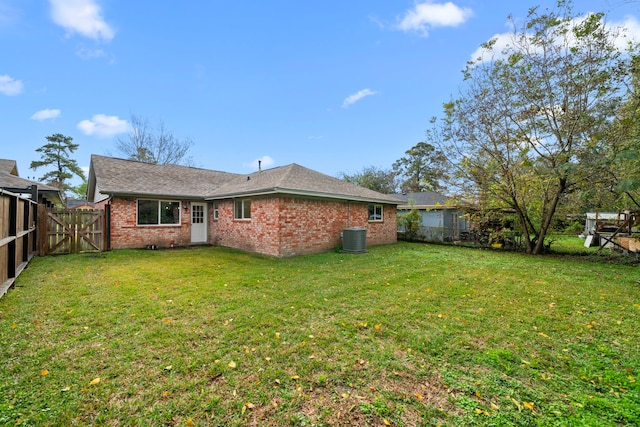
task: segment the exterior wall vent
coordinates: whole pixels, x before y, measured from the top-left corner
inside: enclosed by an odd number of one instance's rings
[[[343,239],[342,251],[348,253],[362,253],[366,252],[366,229],[362,228],[348,228],[344,229],[342,235]]]

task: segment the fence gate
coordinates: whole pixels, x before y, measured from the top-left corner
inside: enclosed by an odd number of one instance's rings
[[[107,229],[104,210],[43,209],[40,220],[41,230],[47,230],[43,233],[40,233],[41,239],[40,253],[48,255],[94,252],[100,252],[106,249],[106,241]]]

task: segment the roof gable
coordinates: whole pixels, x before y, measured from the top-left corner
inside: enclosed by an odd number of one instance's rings
[[[94,201],[96,188],[100,193],[110,195],[129,195],[155,197],[168,197],[202,199],[223,183],[235,177],[235,174],[177,165],[160,165],[96,155],[92,155],[89,177],[88,188],[89,201]]]
[[[4,159],[0,159],[0,173],[5,174],[16,176],[19,176],[17,168],[17,162],[14,160]]]

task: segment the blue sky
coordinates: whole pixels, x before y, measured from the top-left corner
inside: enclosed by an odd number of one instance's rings
[[[260,158],[264,168],[296,163],[329,175],[358,172],[367,166],[387,168],[424,137],[429,118],[440,114],[442,103],[456,95],[462,83],[461,71],[482,42],[508,31],[507,15],[523,20],[530,6],[554,6],[555,0],[522,1],[484,0],[421,1],[405,0],[244,1],[16,0],[0,0],[0,158],[16,159],[21,177],[38,179],[46,171],[29,169],[30,162],[40,157],[34,150],[46,143],[45,137],[58,132],[70,136],[80,145],[74,156],[80,166],[88,167],[91,154],[116,154],[114,139],[127,133],[131,114],[146,118],[154,125],[161,122],[179,138],[191,138],[195,166],[238,173],[255,171]],[[605,11],[609,23],[625,24],[634,35],[640,33],[640,1],[610,0],[577,0],[574,8],[578,12]]]

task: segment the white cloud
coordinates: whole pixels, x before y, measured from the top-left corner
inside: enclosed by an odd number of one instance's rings
[[[42,121],[59,117],[61,115],[61,111],[58,109],[45,109],[37,112],[32,115],[31,118],[33,120]]]
[[[69,34],[78,33],[85,37],[96,40],[110,41],[115,36],[115,32],[113,28],[107,24],[102,16],[100,5],[94,0],[49,0],[51,7],[51,14],[54,22],[64,28]]]
[[[267,168],[275,164],[275,161],[270,156],[266,155],[265,155],[260,158],[255,160],[249,164],[245,164],[245,166],[257,170],[260,168],[262,169]]]
[[[428,36],[428,30],[432,27],[455,27],[465,22],[473,13],[472,9],[459,7],[452,2],[440,3],[432,3],[430,0],[423,3],[417,3],[413,9],[408,10],[402,18],[396,27],[403,31],[415,31],[420,33],[424,36]]]
[[[21,93],[23,88],[23,83],[19,80],[14,80],[11,76],[7,75],[0,75],[0,94],[3,94],[9,96],[17,95]]]
[[[107,55],[105,51],[101,49],[97,49],[79,48],[76,52],[77,56],[83,59],[95,59],[105,57]]]
[[[640,41],[640,24],[633,16],[627,16],[623,22],[606,22],[606,29],[617,35],[614,40],[615,46],[621,50],[625,50],[629,41],[637,43]],[[503,33],[494,35],[491,39],[495,40],[491,53],[480,47],[473,52],[470,57],[471,61],[476,61],[480,59],[480,62],[489,61],[502,58],[501,51],[506,48],[513,45],[513,39],[514,29],[512,23],[506,23],[510,31]],[[573,25],[576,25],[584,20],[586,16],[573,19]],[[569,44],[575,40],[569,39]]]
[[[120,119],[116,116],[109,116],[102,114],[95,114],[91,120],[84,120],[77,124],[77,128],[87,135],[91,136],[108,137],[123,133],[129,132],[131,128],[129,124],[126,120]]]
[[[613,28],[614,31],[618,30],[619,34],[615,41],[616,47],[621,50],[627,49],[627,44],[630,40],[636,43],[640,42],[640,24],[634,16],[627,16],[623,22],[612,22],[608,23],[608,27]]]
[[[356,93],[351,95],[344,99],[342,106],[342,108],[346,108],[351,105],[357,102],[363,98],[367,96],[375,95],[377,92],[371,90],[367,88],[359,91]]]

